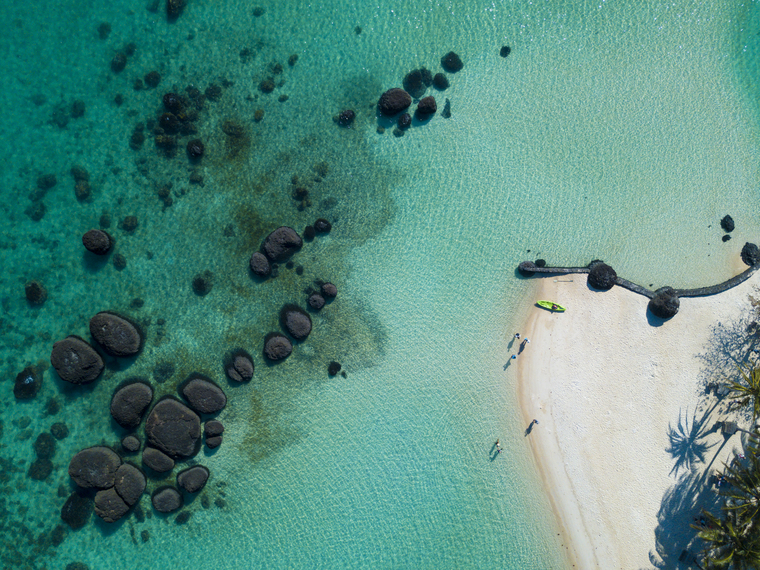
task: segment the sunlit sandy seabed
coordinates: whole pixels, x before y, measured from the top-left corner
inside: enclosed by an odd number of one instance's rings
[[[2,411],[0,524],[5,567],[62,568],[75,560],[93,568],[130,569],[146,561],[164,568],[565,568],[564,547],[528,454],[511,382],[508,344],[530,298],[529,285],[514,274],[518,262],[542,257],[554,265],[581,265],[599,257],[641,285],[689,287],[719,282],[740,271],[739,252],[745,241],[758,241],[758,7],[728,3],[514,2],[259,3],[190,1],[178,20],[168,23],[163,4],[64,2],[44,6],[7,2],[0,9],[3,85],[0,95],[2,224]],[[195,370],[210,375],[227,391],[224,443],[215,453],[205,449],[165,478],[152,476],[137,510],[111,526],[93,516],[85,528],[72,532],[60,519],[60,508],[74,488],[66,470],[77,450],[101,443],[117,448],[124,434],[107,412],[114,387],[130,377],[145,378],[162,397]],[[93,386],[73,390],[47,368],[41,392],[32,401],[15,401],[12,380],[26,365],[48,362],[53,343],[72,333],[88,338],[88,320],[99,310],[117,311],[143,326],[146,348],[133,362],[112,362]],[[444,92],[430,88],[440,112],[396,138],[391,125],[380,135],[376,106],[379,95],[420,65],[438,74],[441,56],[454,49],[465,63]],[[265,334],[279,329],[278,310],[285,302],[302,304],[319,279],[337,284],[338,298],[313,317],[314,331],[283,364],[269,366],[260,355]],[[195,122],[198,134],[181,138],[178,155],[168,158],[154,144],[151,126],[162,111],[163,93],[220,86],[219,101],[206,100]],[[302,230],[321,216],[331,221],[334,230],[307,243],[277,277],[262,282],[249,276],[248,259],[270,231],[284,224]],[[154,512],[148,495],[195,461],[209,467],[212,479],[197,498],[186,497],[187,523]],[[59,421],[67,424],[68,436],[57,442],[53,471],[43,482],[28,478],[35,438]],[[253,353],[257,368],[252,383],[235,387],[223,377],[222,357],[237,346]],[[116,251],[101,261],[83,251],[81,235],[110,222]],[[91,196],[78,202],[70,169],[78,164],[89,172]],[[34,278],[47,287],[48,299],[40,308],[28,304],[23,285]],[[207,150],[199,164],[189,163],[183,145],[196,135]],[[205,270],[213,274],[213,289],[206,296],[195,295],[190,282]],[[723,244],[719,220],[728,213],[737,221],[733,239]],[[133,42],[134,50],[120,74],[110,70],[111,60]],[[337,127],[332,118],[346,108],[357,112],[352,129]],[[162,77],[157,89],[134,83],[154,69]],[[56,186],[39,192],[37,177],[54,174]],[[136,150],[129,143],[140,122],[146,141]],[[328,378],[327,364],[339,361],[347,375]],[[155,367],[174,366],[171,378],[159,383]],[[296,186],[308,189],[310,204],[292,197]],[[265,95],[258,84],[271,76],[277,88]],[[122,228],[125,216],[138,218],[133,233]],[[83,117],[70,114],[75,101],[84,103]],[[494,439],[500,438],[504,454],[491,455]],[[452,117],[440,114],[448,98]],[[116,253],[127,267],[115,268]]]

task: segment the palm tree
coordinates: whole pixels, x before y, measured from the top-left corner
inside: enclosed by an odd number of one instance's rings
[[[730,381],[729,386],[733,396],[737,396],[742,406],[747,406],[751,401],[753,406],[753,420],[756,420],[760,415],[760,366],[754,365],[747,374],[740,366],[739,369],[744,383]]]
[[[703,562],[708,570],[716,569],[755,570],[760,566],[760,534],[758,524],[752,524],[759,522],[750,520],[747,525],[736,512],[727,511],[724,519],[719,519],[705,510],[703,514],[708,522],[708,529],[691,525],[700,531],[697,536],[707,543],[703,553]]]

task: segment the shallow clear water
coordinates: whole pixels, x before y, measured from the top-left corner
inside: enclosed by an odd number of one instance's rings
[[[382,2],[365,6],[346,3],[260,3],[260,16],[247,4],[191,0],[175,23],[143,4],[66,2],[53,6],[3,5],[0,26],[4,76],[0,178],[4,221],[0,238],[2,298],[2,488],[0,534],[5,566],[59,569],[76,560],[95,568],[134,568],[140,559],[168,568],[341,568],[565,568],[564,549],[529,455],[513,390],[509,342],[530,295],[530,284],[514,275],[520,260],[540,258],[561,266],[607,260],[620,275],[644,285],[700,286],[721,281],[742,269],[737,255],[745,241],[757,241],[760,166],[757,6],[650,2],[645,9],[623,2]],[[219,417],[227,427],[222,447],[191,459],[209,467],[213,476],[200,496],[186,500],[187,524],[152,511],[149,492],[174,479],[151,476],[138,513],[110,526],[93,516],[85,529],[57,531],[60,509],[72,489],[67,464],[77,450],[101,443],[118,446],[124,432],[109,419],[112,390],[130,376],[148,379],[161,397],[195,370],[209,375],[225,388],[230,401]],[[115,310],[142,324],[146,348],[133,362],[112,362],[92,388],[72,390],[48,368],[40,394],[26,403],[13,399],[13,378],[25,365],[48,362],[52,343],[72,333],[88,338],[88,319],[100,310]],[[454,49],[465,63],[445,92],[435,91],[439,113],[401,136],[377,132],[376,99],[419,65],[439,73],[441,56]],[[130,149],[130,134],[160,116],[163,92],[221,85],[219,101],[206,101],[194,123],[207,151],[200,164],[189,164],[182,144],[176,157],[163,157],[149,134],[139,150]],[[269,367],[260,355],[265,334],[279,329],[278,310],[284,303],[303,303],[315,280],[335,282],[338,298],[313,317],[314,331],[285,363]],[[331,220],[333,231],[308,243],[292,260],[304,273],[282,266],[276,279],[259,282],[248,276],[247,260],[270,231],[283,224],[301,230],[320,216]],[[27,477],[37,435],[64,421],[70,434],[57,443],[53,472],[42,482]],[[80,236],[106,221],[127,267],[84,254]],[[222,356],[236,346],[254,353],[257,369],[252,383],[234,387],[223,376]],[[93,194],[85,202],[75,199],[72,165],[88,170]],[[32,278],[45,284],[49,298],[41,308],[27,304],[23,285]],[[213,272],[214,288],[203,298],[194,294],[190,282],[204,270]],[[122,73],[111,72],[110,60],[131,41],[136,45]],[[339,129],[332,118],[347,107],[357,111],[353,129]],[[727,212],[737,221],[733,239],[723,244],[719,221]],[[158,88],[133,88],[152,69],[162,77]],[[55,174],[56,186],[36,196],[38,176]],[[153,369],[168,361],[176,370],[160,384]],[[312,205],[301,209],[292,192],[306,186]],[[329,361],[340,361],[347,376],[327,377]],[[259,82],[271,75],[277,86],[271,95],[260,92]],[[140,224],[131,234],[119,226],[131,214]],[[86,105],[83,117],[70,115],[77,99]],[[492,445],[497,437],[506,451],[493,460]],[[101,40],[97,28],[106,21],[111,31]],[[158,195],[170,185],[171,206]],[[498,55],[502,44],[513,48],[507,59]],[[440,113],[449,98],[451,118]]]

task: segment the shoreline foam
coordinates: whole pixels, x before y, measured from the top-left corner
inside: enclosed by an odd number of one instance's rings
[[[690,471],[686,468],[675,469],[676,459],[670,453],[672,430],[685,421],[688,426],[705,412],[704,361],[715,325],[736,321],[749,306],[748,296],[758,284],[757,274],[732,290],[710,297],[682,299],[679,313],[672,320],[650,324],[646,310],[648,299],[618,287],[606,292],[592,291],[586,284],[585,275],[538,279],[535,298],[554,300],[568,307],[567,313],[550,313],[536,307],[530,312],[522,334],[532,341],[517,359],[518,399],[526,426],[534,417],[540,421],[529,436],[529,444],[564,537],[568,556],[575,568],[644,568],[663,558],[675,562],[694,532],[688,525],[699,511],[698,505],[675,521],[660,521],[668,492]],[[723,436],[718,431],[704,434],[704,445],[714,445],[705,453],[705,461],[692,463],[695,472],[719,468],[742,445],[735,435],[722,446]],[[717,406],[703,422],[710,426],[726,415]],[[669,544],[657,540],[658,525],[668,524]]]

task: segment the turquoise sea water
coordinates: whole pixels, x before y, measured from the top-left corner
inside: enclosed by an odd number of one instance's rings
[[[541,257],[561,266],[603,258],[625,277],[645,285],[702,286],[736,274],[738,253],[745,241],[757,241],[760,176],[759,18],[757,3],[623,2],[486,2],[258,3],[190,0],[180,18],[168,23],[163,4],[67,1],[48,6],[5,2],[0,10],[3,82],[0,148],[2,331],[1,556],[5,567],[62,568],[75,560],[94,568],[250,568],[565,568],[564,549],[522,434],[508,347],[531,289],[513,273],[519,261]],[[221,448],[192,458],[212,470],[208,486],[182,509],[192,515],[184,525],[153,511],[148,493],[175,478],[151,477],[137,513],[109,526],[93,515],[85,528],[72,532],[59,520],[60,509],[74,487],[67,474],[68,460],[81,448],[99,444],[116,446],[125,432],[112,422],[107,409],[115,386],[131,376],[150,380],[158,396],[176,393],[177,384],[197,370],[223,385],[230,401],[219,417],[227,427]],[[86,389],[71,389],[47,368],[41,392],[32,401],[15,401],[12,380],[27,365],[48,362],[53,343],[72,333],[88,338],[88,320],[99,310],[118,311],[143,325],[146,348],[133,362],[110,362],[102,378]],[[431,88],[440,113],[399,136],[377,132],[376,99],[417,66],[440,72],[440,57],[454,49],[465,63],[444,93]],[[164,92],[221,86],[219,101],[206,101],[194,123],[207,151],[200,164],[190,164],[183,149],[169,159],[155,147],[149,125],[160,113]],[[279,330],[278,311],[284,303],[303,303],[316,280],[333,281],[339,297],[313,318],[314,330],[285,363],[268,367],[260,353],[266,333]],[[277,277],[260,283],[248,275],[247,260],[268,233],[282,224],[301,230],[320,216],[331,220],[333,231],[306,244],[292,259],[304,272],[282,266]],[[42,482],[28,478],[36,437],[62,421],[70,433],[57,443],[53,472]],[[222,357],[237,346],[254,354],[257,369],[252,383],[233,387],[223,376]],[[85,254],[80,236],[107,221],[116,240],[115,253],[100,262]],[[90,172],[91,197],[78,202],[70,170],[76,164]],[[49,297],[41,308],[27,304],[23,285],[33,278],[45,284]],[[190,284],[203,271],[213,272],[213,290],[201,298]],[[120,74],[109,69],[112,57],[132,42],[135,49]],[[718,220],[729,212],[737,222],[732,241],[723,244]],[[332,118],[348,107],[357,113],[352,129],[338,128]],[[135,81],[154,69],[162,76],[158,88],[135,88]],[[310,207],[293,198],[293,177],[309,191]],[[136,124],[148,125],[141,149],[129,148]],[[326,369],[330,360],[340,361],[347,375],[329,378]],[[38,193],[38,176],[55,174],[57,185]],[[176,371],[163,383],[153,371],[166,362]],[[269,76],[278,86],[266,95],[257,86]],[[120,229],[125,216],[137,216],[136,231]],[[491,460],[494,439],[499,437],[505,453]],[[73,102],[84,102],[84,115],[72,117]],[[445,98],[450,100],[451,118],[440,115]],[[116,253],[127,259],[123,270],[113,266]],[[171,206],[158,195],[168,185]]]

